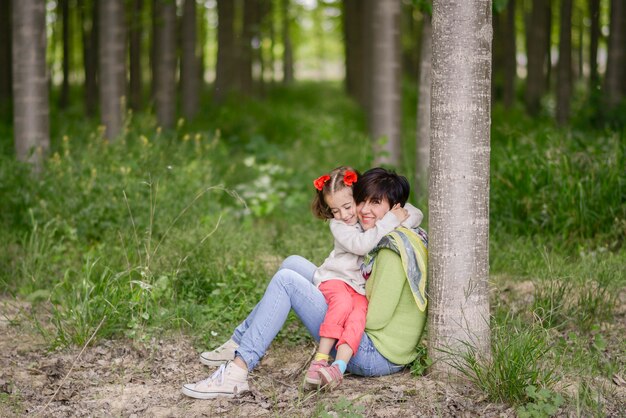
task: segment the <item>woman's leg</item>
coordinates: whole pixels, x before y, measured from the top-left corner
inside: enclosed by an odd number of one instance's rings
[[[252,370],[256,365],[284,324],[291,309],[293,309],[314,338],[319,341],[319,328],[326,314],[327,306],[323,295],[311,282],[295,271],[287,269],[281,269],[272,278],[263,297],[246,321],[247,329],[242,333],[236,355],[246,363],[248,370]]]
[[[284,260],[278,270],[291,270],[299,274],[308,281],[312,283],[314,274],[317,268],[317,266],[304,257],[297,255],[291,255]],[[249,327],[256,315],[258,304],[257,304],[246,318],[246,319],[239,324],[234,331],[231,337],[237,344],[239,344],[243,335]]]
[[[313,263],[307,259],[301,256],[297,255],[291,255],[284,260],[278,270],[287,269],[292,270],[298,273],[312,283],[314,274],[318,267]]]
[[[354,374],[364,376],[380,376],[392,374],[400,371],[404,369],[407,365],[399,365],[391,362],[379,353],[369,336],[364,331],[358,350],[351,359],[347,366],[347,371]]]

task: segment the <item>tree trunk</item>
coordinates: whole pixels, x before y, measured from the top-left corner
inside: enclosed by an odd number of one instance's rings
[[[526,108],[529,114],[535,116],[540,112],[541,100],[544,94],[546,86],[546,46],[549,37],[547,32],[548,12],[547,0],[533,0],[531,16],[530,21],[527,20],[527,70],[525,100]]]
[[[361,94],[359,100],[363,109],[367,112],[369,108],[372,97],[372,84],[373,74],[372,70],[373,56],[372,52],[373,42],[373,38],[377,35],[373,33],[373,5],[376,0],[362,0],[362,10],[360,13],[361,24],[360,25],[362,49],[362,59],[359,64],[361,72],[360,81],[362,88]]]
[[[11,33],[12,29],[11,20],[11,1],[7,0],[2,0],[0,3],[0,88],[0,120],[4,120],[6,113],[6,118],[10,119],[10,112],[8,111],[12,97],[12,67],[11,48],[12,40]]]
[[[191,119],[197,114],[199,102],[200,79],[198,74],[199,66],[199,60],[196,52],[197,42],[196,7],[196,0],[185,0],[183,8],[182,23],[182,48],[181,71],[182,105],[182,113],[185,118]]]
[[[234,28],[235,10],[233,0],[218,0],[217,4],[218,16],[218,44],[216,68],[216,74],[214,84],[214,101],[218,103],[222,101],[234,88],[234,75],[236,68],[236,40]]]
[[[432,373],[437,377],[454,378],[460,373],[450,364],[453,360],[442,349],[457,353],[466,351],[470,344],[484,360],[490,357],[489,300],[488,288],[489,259],[489,169],[490,147],[490,86],[492,27],[492,5],[490,0],[469,0],[453,3],[435,0],[433,6],[432,119],[429,202],[430,224],[429,273],[429,355],[433,360]]]
[[[558,71],[557,84],[557,105],[556,110],[557,122],[561,125],[566,124],[569,119],[570,111],[570,103],[572,91],[572,43],[571,39],[572,35],[572,0],[561,0],[560,15],[559,56],[557,71]]]
[[[617,105],[622,99],[626,93],[626,3],[622,0],[611,0],[610,22],[607,57],[607,64],[604,89],[607,104],[611,108]]]
[[[362,68],[364,49],[363,39],[361,35],[363,22],[362,15],[364,10],[363,5],[359,0],[344,0],[343,22],[345,57],[346,80],[345,84],[347,93],[353,98],[362,104],[363,87]]]
[[[370,132],[374,147],[375,164],[383,164],[398,165],[400,161],[400,124],[401,104],[400,85],[401,67],[399,26],[400,22],[400,0],[377,0],[372,3],[373,27],[372,60],[371,72],[372,70],[371,99],[369,108]]]
[[[427,195],[430,149],[431,117],[431,92],[432,38],[432,29],[431,16],[424,12],[421,38],[420,59],[418,107],[417,108],[417,150],[416,173],[416,184],[420,186],[417,191],[418,196],[423,196]]]
[[[495,103],[499,101],[503,96],[504,70],[504,60],[505,52],[504,39],[505,24],[506,26],[504,11],[495,9],[494,8],[492,21],[493,29],[492,56],[492,78],[492,84],[491,88],[492,102]]]
[[[49,101],[48,84],[46,76],[46,10],[44,2],[37,0],[13,0],[12,5],[12,24],[13,104],[13,114],[14,136],[17,158],[21,161],[32,163],[35,172],[40,172],[43,164],[43,158],[49,148]]]
[[[70,41],[70,29],[69,24],[70,20],[69,11],[69,0],[59,0],[59,6],[61,10],[62,30],[62,83],[59,101],[59,106],[62,110],[67,107],[69,100],[69,69],[70,65],[69,61],[71,48]]]
[[[143,27],[142,18],[143,0],[132,0],[131,18],[129,24],[130,33],[129,40],[129,61],[130,66],[129,70],[130,80],[130,107],[134,110],[140,110],[142,103],[142,90],[143,86],[142,79],[141,50]]]
[[[546,72],[544,93],[549,92],[551,88],[552,72],[553,69],[552,64],[552,50],[551,46],[552,42],[551,38],[552,32],[552,14],[553,16],[550,0],[548,0],[547,7],[547,16],[545,32],[547,34],[545,47],[546,61]]]
[[[282,15],[283,19],[282,26],[283,48],[283,84],[291,84],[294,80],[294,70],[293,53],[290,32],[290,23],[291,21],[289,7],[290,0],[282,0]]]
[[[126,74],[125,57],[126,59],[125,44],[126,38],[124,21],[124,0],[108,0],[98,2],[99,12],[99,58],[100,70],[99,75],[100,101],[102,124],[106,127],[105,137],[112,141],[121,133],[123,117],[123,101],[125,96]]]
[[[156,25],[156,32],[154,36],[157,47],[155,59],[156,68],[155,79],[155,104],[157,120],[159,125],[166,129],[174,127],[176,112],[176,3],[170,0],[157,0],[156,7],[157,20]]]
[[[253,93],[253,40],[259,34],[258,9],[258,0],[246,0],[244,4],[244,16],[243,27],[239,50],[240,54],[238,69],[239,79],[239,83],[242,93],[249,95]]]
[[[97,78],[98,60],[98,19],[98,5],[89,1],[83,0],[79,0],[80,13],[82,24],[83,60],[85,81],[84,88],[84,94],[85,112],[87,116],[95,116],[97,104],[99,99]]]
[[[515,100],[515,84],[517,67],[516,52],[516,42],[515,19],[516,4],[515,0],[509,0],[505,12],[505,25],[503,29],[504,43],[504,72],[503,95],[503,101],[506,108],[511,108]]]
[[[600,16],[600,0],[589,0],[589,11],[591,23],[590,28],[589,58],[590,72],[590,88],[593,92],[597,87],[599,83],[598,65],[597,61],[598,53],[598,47],[600,35],[600,26],[599,22]]]

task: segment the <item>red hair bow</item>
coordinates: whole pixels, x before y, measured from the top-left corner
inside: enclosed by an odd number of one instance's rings
[[[323,189],[325,183],[329,180],[330,180],[330,176],[326,174],[321,176],[315,180],[314,181],[313,183],[316,189],[320,191]]]
[[[354,183],[357,181],[357,175],[355,172],[351,171],[346,171],[344,175],[344,179],[343,180],[345,185],[349,187]]]

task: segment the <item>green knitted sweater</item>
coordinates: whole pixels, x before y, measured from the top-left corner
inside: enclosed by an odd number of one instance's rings
[[[403,268],[400,256],[391,250],[387,249],[380,249],[371,275],[366,284],[366,295],[369,301],[365,330],[378,351],[391,362],[402,365],[411,363],[417,356],[417,348],[425,325],[426,313],[419,310],[414,299]]]

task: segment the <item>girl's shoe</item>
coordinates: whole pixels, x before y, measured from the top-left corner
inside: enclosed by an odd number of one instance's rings
[[[305,378],[305,384],[308,385],[317,387],[321,384],[321,380],[320,376],[318,372],[321,368],[329,366],[327,360],[313,360],[310,365],[306,373]]]
[[[238,347],[238,345],[234,340],[230,339],[215,350],[201,353],[200,357],[200,361],[204,364],[210,366],[218,366],[228,361],[234,360],[235,356],[235,352]]]
[[[343,375],[337,365],[332,365],[320,368],[318,372],[321,380],[321,386],[326,389],[333,389],[337,387],[341,383],[343,379]]]

